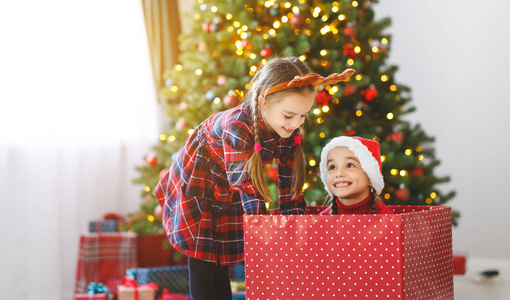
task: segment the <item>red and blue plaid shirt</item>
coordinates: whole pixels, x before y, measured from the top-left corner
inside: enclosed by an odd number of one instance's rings
[[[199,125],[178,152],[168,172],[157,185],[154,192],[163,210],[163,225],[172,246],[181,252],[194,258],[226,265],[236,264],[243,261],[243,214],[266,214],[266,208],[263,198],[255,188],[248,173],[242,171],[244,164],[254,152],[254,128],[248,105],[244,103],[232,109],[214,114]],[[281,138],[275,133],[270,133],[262,120],[260,135],[262,160],[264,165],[272,163],[273,159],[278,158],[278,167],[279,203],[282,214],[303,214],[306,204],[302,194],[294,199],[292,187],[294,149],[294,137],[301,134],[297,129],[289,139]]]

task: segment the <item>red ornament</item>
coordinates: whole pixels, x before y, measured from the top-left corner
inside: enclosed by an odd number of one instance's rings
[[[231,108],[237,105],[237,97],[233,95],[226,95],[223,99],[223,103],[227,108]]]
[[[159,180],[160,180],[167,175],[168,169],[169,168],[165,168],[161,170],[159,174]]]
[[[277,183],[278,183],[278,171],[277,167],[273,166],[272,166],[267,170],[267,174],[270,178],[272,182]]]
[[[187,125],[187,123],[185,119],[181,117],[176,123],[175,127],[180,130],[184,129]]]
[[[422,167],[416,167],[414,168],[409,171],[413,174],[414,174],[422,176],[424,175],[424,171]]]
[[[357,55],[356,54],[354,50],[354,45],[350,44],[345,44],[343,47],[343,54],[350,57],[351,58],[352,58]]]
[[[159,204],[155,207],[154,212],[154,216],[157,220],[161,220],[163,215],[162,209],[160,205]]]
[[[304,18],[299,15],[294,15],[290,20],[290,22],[293,26],[298,27],[299,27],[303,26],[304,22]]]
[[[157,159],[156,154],[152,153],[150,153],[146,158],[146,162],[151,166],[155,166],[157,163]]]
[[[205,32],[210,32],[210,28],[211,24],[212,23],[206,22],[202,24],[202,30]]]
[[[394,141],[400,144],[402,143],[403,138],[403,134],[399,132],[395,133],[394,133],[387,137],[387,140],[390,141]]]
[[[223,75],[219,76],[217,80],[217,84],[222,87],[226,85],[227,77]]]
[[[323,90],[319,92],[318,92],[316,96],[316,103],[322,106],[328,105],[329,101],[333,98],[332,97],[327,91]]]
[[[241,41],[241,46],[246,49],[249,50],[252,48],[251,44],[247,41],[249,40],[243,39]]]
[[[356,86],[355,86],[351,84],[346,84],[344,89],[343,94],[345,96],[349,96],[355,93],[357,89]]]
[[[355,130],[350,127],[349,127],[344,131],[344,135],[347,136],[354,136],[356,132]]]
[[[372,87],[371,87],[367,89],[363,91],[362,90],[362,95],[364,96],[366,101],[370,102],[374,100],[375,96],[376,98],[378,94],[376,89]]]
[[[352,38],[354,38],[356,36],[357,32],[356,28],[351,26],[344,28],[343,31],[344,34]]]
[[[396,191],[396,193],[397,197],[401,199],[403,201],[407,201],[409,199],[410,195],[410,193],[408,189],[406,188],[402,188]]]
[[[271,56],[273,53],[272,49],[268,47],[269,48],[262,49],[260,53],[260,54],[263,58],[267,58]]]

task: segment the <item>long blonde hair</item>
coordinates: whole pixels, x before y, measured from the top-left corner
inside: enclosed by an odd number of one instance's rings
[[[255,74],[250,83],[250,87],[243,101],[249,104],[251,116],[254,124],[254,143],[260,143],[260,118],[259,98],[264,91],[277,84],[294,79],[297,76],[301,76],[313,72],[301,61],[295,57],[289,57],[285,58],[276,58],[269,61]],[[266,202],[271,202],[270,192],[264,176],[262,159],[260,152],[256,151],[245,164],[243,171],[249,173],[254,186],[263,197]],[[303,149],[301,144],[296,144],[294,156],[293,183],[292,188],[294,191],[294,197],[299,196],[302,191],[305,175],[305,165]],[[302,94],[309,93],[315,93],[315,88],[311,86],[302,87],[286,89],[266,96],[265,99],[268,104],[277,103],[290,93],[298,93]]]

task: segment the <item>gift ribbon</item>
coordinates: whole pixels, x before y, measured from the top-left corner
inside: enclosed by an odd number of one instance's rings
[[[125,276],[122,281],[121,285],[128,287],[133,287],[134,289],[134,298],[135,300],[139,300],[139,297],[138,288],[143,287],[147,287],[152,289],[156,291],[158,290],[158,286],[157,284],[153,282],[140,286],[138,284],[135,279],[131,276]]]
[[[89,299],[93,299],[93,295],[101,293],[108,294],[109,290],[108,287],[105,286],[101,283],[90,282],[88,286],[88,291]]]

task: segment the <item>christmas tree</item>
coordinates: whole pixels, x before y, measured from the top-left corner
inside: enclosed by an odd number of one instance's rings
[[[444,193],[436,185],[451,180],[447,176],[437,177],[433,170],[441,163],[435,156],[434,139],[426,134],[418,124],[413,125],[401,117],[412,111],[410,89],[395,81],[396,66],[386,64],[392,37],[384,31],[390,24],[390,18],[376,20],[372,6],[378,1],[316,1],[198,0],[191,14],[190,32],[181,36],[179,63],[165,74],[166,85],[161,92],[161,106],[167,117],[166,130],[160,136],[160,141],[147,156],[145,164],[137,167],[141,176],[136,181],[146,186],[142,192],[146,200],[140,207],[141,212],[148,215],[147,223],[139,224],[138,232],[153,232],[161,229],[161,212],[151,191],[171,164],[173,156],[196,126],[213,113],[227,109],[239,104],[248,88],[247,84],[260,66],[273,56],[295,56],[306,62],[314,71],[324,76],[352,67],[356,72],[348,82],[319,88],[317,95],[316,105],[305,124],[303,145],[307,166],[307,175],[303,193],[309,204],[322,204],[326,195],[318,173],[321,149],[331,138],[342,135],[355,135],[376,140],[381,143],[382,167],[386,186],[382,194],[385,203],[392,205],[442,205],[454,197],[455,191]],[[272,198],[277,199],[277,165],[266,165]],[[455,224],[459,214],[454,213],[453,220]]]

